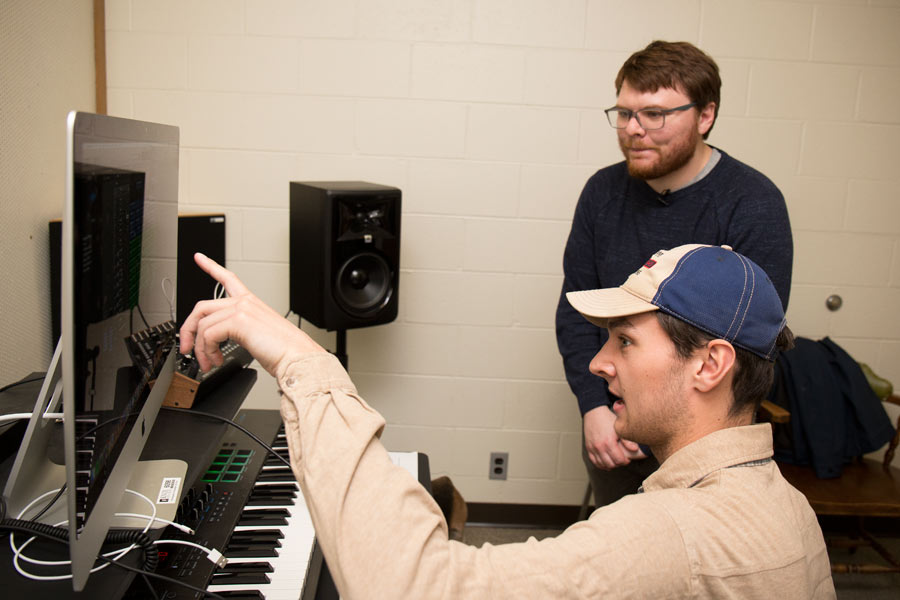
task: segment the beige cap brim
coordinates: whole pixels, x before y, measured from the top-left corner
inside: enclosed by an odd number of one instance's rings
[[[658,310],[658,307],[636,296],[621,288],[609,288],[568,292],[566,296],[571,305],[589,321],[597,326],[606,328],[608,319],[628,316]]]

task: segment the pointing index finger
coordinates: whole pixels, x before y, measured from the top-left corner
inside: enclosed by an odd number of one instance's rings
[[[199,252],[194,255],[195,262],[198,266],[217,281],[222,284],[228,294],[233,297],[240,296],[250,292],[236,276],[212,259]]]

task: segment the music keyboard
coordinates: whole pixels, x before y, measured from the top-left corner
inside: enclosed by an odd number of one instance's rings
[[[229,562],[224,568],[216,569],[207,590],[219,594],[225,592],[228,597],[263,597],[267,600],[296,600],[304,589],[315,540],[313,525],[303,497],[290,469],[274,457],[268,456],[265,461],[224,553]],[[272,448],[287,459],[289,452],[281,429]],[[237,596],[240,592],[247,596]]]
[[[161,546],[159,573],[234,600],[261,600],[338,598],[318,545],[308,510],[292,471],[239,430],[229,427],[222,439],[219,451],[200,479],[185,492],[176,520],[193,528],[197,534],[190,536],[168,527],[163,534],[162,539],[182,539],[220,550],[228,560],[226,567],[218,568],[200,550],[179,545]],[[272,446],[282,457],[289,457],[279,411],[248,410],[240,412],[236,420],[264,440],[273,440]],[[429,475],[425,455],[413,453],[391,453],[392,460],[427,485]],[[200,594],[183,587],[154,580],[153,586],[162,599],[199,599]],[[126,597],[150,598],[144,581],[134,580]]]

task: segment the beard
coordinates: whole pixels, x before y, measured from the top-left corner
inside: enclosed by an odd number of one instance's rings
[[[619,146],[625,158],[629,174],[634,178],[647,181],[656,179],[670,174],[685,166],[693,157],[702,138],[697,128],[692,128],[687,136],[673,141],[667,146],[663,147],[648,146],[657,156],[656,160],[648,164],[633,161],[628,151],[631,147],[644,148],[643,144],[634,144],[635,138],[619,138]]]
[[[685,431],[690,428],[691,418],[682,408],[683,396],[684,367],[682,362],[676,358],[676,363],[670,369],[667,375],[656,389],[646,392],[641,400],[636,399],[629,409],[626,391],[622,390],[625,409],[622,414],[618,414],[614,426],[615,433],[622,439],[629,440],[662,450],[668,446],[679,431]]]

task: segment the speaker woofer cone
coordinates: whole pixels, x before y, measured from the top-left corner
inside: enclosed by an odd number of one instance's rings
[[[391,282],[392,278],[389,264],[384,258],[370,251],[353,256],[343,263],[337,271],[335,285],[335,298],[344,310],[355,316],[364,317],[383,308],[390,300],[392,292]]]

